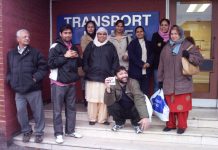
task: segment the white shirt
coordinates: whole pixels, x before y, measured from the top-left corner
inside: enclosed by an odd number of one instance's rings
[[[19,44],[17,48],[18,49],[18,53],[21,54],[23,53],[27,46],[26,46],[22,48],[19,47]]]
[[[142,61],[146,63],[147,61],[147,51],[144,39],[139,39],[139,42],[142,49]],[[142,73],[143,75],[146,74],[146,69],[142,69]]]

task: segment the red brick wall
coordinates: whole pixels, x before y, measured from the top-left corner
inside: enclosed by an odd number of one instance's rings
[[[0,125],[4,124],[5,129],[5,133],[7,140],[11,138],[12,133],[18,130],[19,126],[16,117],[16,110],[14,98],[14,93],[10,88],[5,82],[5,77],[7,69],[7,51],[16,46],[16,37],[15,35],[17,30],[24,28],[30,31],[31,37],[31,45],[41,50],[41,51],[46,57],[48,56],[49,42],[49,0],[0,0],[0,7],[2,8],[0,14],[0,69],[1,67],[0,74]],[[44,97],[49,98],[50,92],[49,84],[47,79],[44,84]]]

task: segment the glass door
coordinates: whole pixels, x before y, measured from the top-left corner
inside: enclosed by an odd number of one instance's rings
[[[174,4],[175,4],[176,8],[170,10],[174,10],[176,12],[175,19],[176,24],[180,26],[184,29],[186,37],[190,36],[194,38],[196,45],[203,56],[204,60],[203,64],[200,66],[201,72],[193,77],[194,89],[193,98],[217,98],[217,75],[217,71],[214,70],[215,64],[217,57],[215,59],[215,54],[214,49],[218,47],[215,43],[216,38],[214,32],[213,23],[217,22],[213,16],[213,1],[197,0],[199,1],[176,0]]]

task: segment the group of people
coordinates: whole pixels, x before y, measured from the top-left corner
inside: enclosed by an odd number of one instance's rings
[[[154,74],[154,91],[163,88],[166,100],[170,110],[170,117],[163,131],[168,131],[178,128],[177,133],[182,135],[187,127],[188,112],[191,110],[192,76],[183,75],[182,70],[181,57],[186,57],[193,65],[198,65],[202,62],[203,58],[199,51],[194,44],[189,51],[185,50],[192,44],[185,39],[183,29],[176,25],[170,26],[170,21],[167,19],[161,19],[158,32],[154,33],[151,42],[146,39],[144,27],[140,26],[135,27],[135,39],[132,39],[129,35],[125,33],[125,24],[123,20],[118,20],[115,24],[115,30],[110,36],[104,27],[97,28],[94,21],[88,21],[85,26],[86,33],[81,39],[81,44],[82,52],[79,52],[76,46],[72,44],[72,28],[70,24],[63,25],[60,29],[58,39],[50,46],[47,62],[38,50],[30,46],[30,33],[26,29],[22,29],[16,32],[18,46],[8,53],[8,67],[7,80],[11,87],[16,92],[15,98],[18,120],[20,124],[23,135],[23,142],[28,142],[33,132],[28,120],[27,108],[27,103],[29,103],[35,120],[35,142],[39,143],[43,141],[43,132],[45,125],[41,92],[41,83],[50,68],[51,92],[51,100],[53,104],[53,113],[54,135],[56,139],[56,143],[64,143],[63,135],[78,138],[82,138],[81,134],[75,132],[76,112],[76,87],[75,82],[79,80],[78,68],[82,67],[84,72],[84,76],[81,81],[83,93],[87,103],[87,108],[89,121],[89,125],[94,125],[97,123],[109,125],[108,116],[112,116],[116,124],[112,127],[112,131],[117,131],[124,127],[126,119],[131,119],[131,123],[136,133],[142,133],[149,125],[147,108],[144,95],[148,95],[151,90],[150,86],[151,75]],[[66,118],[65,129],[64,133],[61,112],[64,104]]]

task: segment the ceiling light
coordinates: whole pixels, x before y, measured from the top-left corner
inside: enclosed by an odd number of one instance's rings
[[[190,4],[186,12],[194,12],[195,8],[196,10],[197,5],[198,4]]]
[[[201,7],[196,11],[199,12],[203,12],[211,5],[209,4],[202,4]]]

